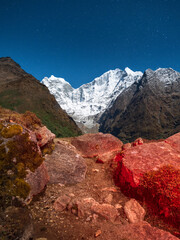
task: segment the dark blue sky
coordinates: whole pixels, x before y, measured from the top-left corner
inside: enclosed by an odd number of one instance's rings
[[[148,68],[156,69],[160,67],[171,67],[180,72],[180,0],[0,0],[0,56],[10,56],[21,65],[24,70],[30,73],[40,80],[45,76],[53,75],[64,78],[71,83],[73,87],[77,87],[92,80],[106,71],[117,68],[123,69],[127,66],[133,70],[139,70],[143,71]]]

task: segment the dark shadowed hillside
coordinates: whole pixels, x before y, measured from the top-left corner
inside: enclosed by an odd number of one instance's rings
[[[135,83],[119,95],[112,107],[105,112],[100,119],[100,131],[106,133],[110,133],[118,137],[123,141],[133,141],[138,137],[142,137],[148,139],[156,139],[165,138],[180,131],[180,74],[172,69],[159,69],[155,71],[149,70],[151,69],[146,70],[142,78],[139,83]]]
[[[81,132],[71,117],[68,116],[65,111],[64,112],[56,101],[53,95],[50,94],[48,88],[42,84],[36,79],[31,75],[22,70],[20,66],[10,58],[6,57],[7,58],[0,58],[0,104],[2,107],[17,111],[17,112],[22,113],[28,110],[33,112],[41,119],[43,124],[45,125],[53,132],[59,137],[72,136],[80,134]]]

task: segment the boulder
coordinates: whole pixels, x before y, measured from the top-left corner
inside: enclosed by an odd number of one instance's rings
[[[85,176],[87,168],[85,161],[77,152],[74,146],[64,141],[59,140],[57,143],[53,152],[51,155],[46,155],[45,158],[45,164],[47,168],[50,178],[50,183],[73,184],[75,184],[81,182],[85,179]]]
[[[44,163],[43,163],[33,172],[29,171],[26,177],[26,182],[30,185],[30,189],[31,189],[29,194],[27,198],[26,197],[26,202],[32,200],[33,196],[37,195],[38,194],[43,191],[43,190],[49,181],[49,176],[46,167]]]
[[[54,135],[49,129],[48,130],[46,126],[42,126],[44,127],[41,127],[37,130],[35,131],[36,137],[38,141],[38,145],[41,147],[45,146],[47,143],[48,145],[48,143],[53,141],[55,137],[55,133]]]
[[[110,204],[105,204],[107,203],[100,204],[96,202],[92,204],[91,210],[95,213],[112,222],[114,222],[119,215],[118,211],[115,207]]]
[[[61,211],[65,210],[69,203],[70,203],[71,199],[71,198],[66,195],[64,195],[59,197],[58,197],[55,202],[54,205],[55,210],[60,211]]]
[[[141,221],[143,221],[146,213],[144,209],[135,199],[132,199],[127,202],[126,202],[124,207],[124,211],[130,223],[135,223]]]
[[[0,142],[2,143],[0,149],[0,169],[2,173],[0,177],[0,196],[5,196],[6,202],[0,197],[2,204],[11,204],[10,200],[13,196],[13,198],[23,199],[27,202],[32,199],[33,196],[39,193],[43,190],[49,179],[47,171],[43,163],[44,159],[42,156],[42,153],[35,135],[34,131],[19,123],[4,121],[0,121]]]
[[[106,161],[113,158],[113,153],[114,153],[121,150],[123,145],[123,143],[117,138],[110,134],[97,133],[95,134],[86,134],[72,139],[71,144],[75,146],[77,150],[81,153],[83,157],[87,157],[91,158],[93,157],[97,157],[104,161]]]
[[[124,151],[122,156],[119,160],[118,166],[115,172],[115,179],[116,183],[120,186],[123,191],[132,197],[137,197],[137,195],[143,195],[143,198],[146,198],[150,205],[155,205],[152,207],[157,209],[158,214],[164,215],[166,218],[170,217],[174,219],[173,221],[177,222],[177,225],[180,220],[180,213],[178,209],[180,209],[180,204],[178,199],[180,199],[180,193],[178,190],[180,187],[180,150],[179,146],[180,138],[180,134],[178,133],[163,141],[159,142],[154,142],[146,143],[129,148]]]
[[[170,165],[176,168],[176,169],[180,169],[180,155],[176,148],[175,148],[168,143],[168,138],[167,141],[157,142],[144,143],[143,145],[138,145],[134,147],[126,149],[124,152],[124,156],[122,160],[121,169],[121,174],[119,174],[119,178],[124,182],[128,182],[132,187],[136,187],[140,184],[140,179],[143,175],[151,170],[157,170],[161,167],[168,165]],[[180,140],[180,134],[179,136],[179,142]],[[172,141],[173,138],[169,139]]]

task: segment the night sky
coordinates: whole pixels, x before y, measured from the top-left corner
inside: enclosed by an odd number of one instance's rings
[[[23,69],[40,80],[46,76],[54,75],[58,77],[63,77],[75,87],[79,87],[80,85],[91,81],[105,72],[111,69],[128,67],[135,71],[138,70],[144,71],[148,68],[155,70],[160,67],[171,67],[180,72],[180,0],[0,0],[0,56],[3,57],[9,56],[19,63]]]

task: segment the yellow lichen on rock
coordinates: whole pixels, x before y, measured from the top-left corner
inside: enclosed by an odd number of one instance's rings
[[[20,125],[15,124],[11,125],[9,124],[6,126],[2,127],[1,132],[1,136],[5,138],[11,138],[16,135],[18,135],[22,133],[23,129]]]

